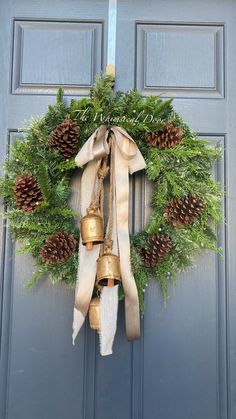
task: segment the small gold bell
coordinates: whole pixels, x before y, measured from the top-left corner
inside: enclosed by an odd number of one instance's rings
[[[93,212],[89,212],[89,209],[87,215],[82,218],[80,222],[80,227],[83,245],[85,245],[87,250],[92,250],[94,244],[98,244],[103,243],[104,239],[104,230],[103,221],[102,217],[98,214],[96,214]]]
[[[107,286],[111,287],[120,283],[121,279],[120,270],[120,264],[119,257],[113,254],[107,253],[97,259],[97,272],[96,285]]]
[[[100,298],[98,297],[96,297],[91,300],[89,308],[89,317],[90,327],[94,330],[100,331]]]

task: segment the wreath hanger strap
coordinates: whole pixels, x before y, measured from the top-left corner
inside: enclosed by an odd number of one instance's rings
[[[114,212],[114,216],[113,221],[116,225],[118,248],[120,259],[122,282],[125,294],[126,333],[129,340],[137,339],[140,335],[140,325],[138,293],[131,269],[130,258],[130,247],[128,221],[129,185],[129,175],[137,171],[145,168],[145,162],[136,144],[126,131],[119,127],[115,126],[107,127],[102,124],[88,140],[77,155],[75,159],[76,163],[79,167],[88,163],[82,176],[81,195],[81,215],[84,216],[89,205],[89,200],[91,196],[91,185],[95,179],[98,161],[96,161],[98,155],[100,159],[109,153],[109,149],[108,138],[110,133],[112,139],[114,158],[114,200],[113,204]],[[76,290],[73,329],[73,340],[75,339],[82,325],[87,313],[93,290],[93,287],[96,274],[96,261],[98,257],[100,249],[100,245],[96,245],[91,252],[86,251],[85,247],[80,243],[78,276]]]

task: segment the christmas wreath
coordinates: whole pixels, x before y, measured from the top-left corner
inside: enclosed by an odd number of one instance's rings
[[[222,155],[218,145],[199,138],[173,109],[171,99],[165,100],[155,96],[142,97],[138,91],[132,90],[125,93],[113,91],[114,79],[109,76],[97,77],[89,98],[72,99],[69,105],[64,102],[62,89],[58,90],[56,103],[49,106],[48,111],[44,116],[31,121],[28,127],[24,129],[24,141],[15,139],[5,164],[6,177],[1,179],[0,194],[5,198],[7,205],[6,213],[14,239],[25,241],[20,252],[29,252],[35,257],[37,267],[29,284],[30,288],[44,275],[49,276],[53,283],[64,281],[71,286],[75,284],[78,265],[78,256],[79,230],[74,221],[79,216],[68,205],[71,177],[76,169],[75,156],[99,125],[121,127],[134,139],[146,162],[146,177],[153,182],[152,214],[144,230],[140,233],[131,235],[131,263],[139,295],[140,304],[143,308],[143,294],[150,278],[156,278],[159,282],[165,297],[168,298],[168,285],[170,280],[175,282],[178,273],[192,264],[192,255],[203,249],[221,252],[216,243],[217,236],[215,230],[222,218],[221,204],[222,194],[221,185],[211,177],[212,164]],[[120,286],[120,297],[124,296]]]

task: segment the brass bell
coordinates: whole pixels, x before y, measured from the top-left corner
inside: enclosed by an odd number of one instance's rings
[[[98,297],[94,297],[96,298],[92,298],[89,308],[89,317],[90,327],[94,330],[100,331],[100,298]]]
[[[113,254],[109,253],[103,255],[97,259],[97,270],[96,285],[107,286],[111,287],[120,283],[121,282],[120,265],[119,257]]]
[[[90,212],[88,211],[87,215],[82,218],[80,222],[80,226],[82,241],[83,245],[85,245],[87,250],[92,250],[94,244],[98,244],[103,243],[104,239],[104,230],[103,221],[102,217],[98,214],[93,213],[95,212]]]

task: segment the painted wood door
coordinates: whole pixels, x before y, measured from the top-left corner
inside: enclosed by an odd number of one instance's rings
[[[131,345],[125,339],[123,307],[119,313],[119,323],[113,356],[102,358],[98,353],[98,339],[86,325],[83,330],[75,347],[71,346],[71,331],[73,292],[62,285],[52,287],[46,278],[32,291],[26,293],[24,285],[34,269],[32,258],[15,256],[15,247],[12,243],[7,226],[1,223],[1,298],[0,419],[7,419],[94,419],[234,419],[236,415],[236,330],[234,324],[236,318],[235,243],[236,226],[234,216],[236,171],[234,161],[236,157],[235,136],[236,89],[235,80],[235,31],[236,3],[232,0],[146,0],[118,0],[116,87],[125,90],[136,86],[144,95],[157,94],[175,97],[175,107],[200,135],[221,142],[225,149],[224,157],[214,170],[214,175],[228,186],[228,197],[223,208],[228,220],[227,228],[223,226],[218,237],[226,255],[222,261],[210,253],[196,258],[197,267],[180,277],[177,289],[171,291],[171,299],[165,307],[157,282],[153,281],[146,293],[146,311],[143,323],[143,338]],[[3,160],[14,137],[25,119],[41,114],[54,99],[57,86],[64,86],[68,97],[86,95],[96,74],[105,68],[108,1],[90,0],[43,0],[39,2],[35,0],[1,0],[1,78],[0,82],[1,96],[1,160]],[[150,213],[150,186],[140,174],[132,179],[133,197],[130,208],[133,229],[140,230]]]

